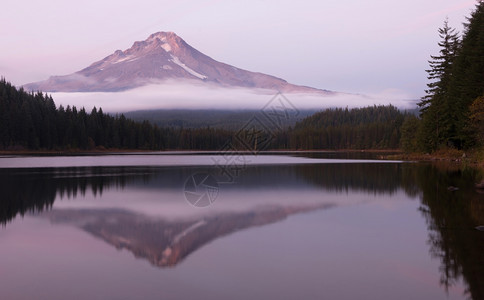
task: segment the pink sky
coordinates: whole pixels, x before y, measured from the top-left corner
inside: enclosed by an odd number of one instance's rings
[[[3,0],[0,22],[0,74],[17,85],[45,79],[52,75],[63,75],[77,71],[119,49],[129,48],[135,40],[144,40],[149,34],[159,31],[174,31],[194,47],[215,59],[245,69],[267,73],[283,78],[293,83],[338,91],[358,93],[381,93],[392,90],[412,98],[420,98],[427,82],[425,70],[429,56],[437,52],[438,30],[447,15],[452,26],[462,30],[462,23],[474,7],[476,1],[440,0],[412,0],[406,1],[360,0],[291,1],[287,0],[209,1],[198,0],[164,1],[99,1],[89,0],[72,2],[56,0],[32,1]]]

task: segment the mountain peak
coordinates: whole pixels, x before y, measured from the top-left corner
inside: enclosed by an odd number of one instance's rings
[[[145,85],[159,83],[169,79],[179,81],[199,81],[227,87],[239,87],[265,89],[284,92],[296,92],[329,93],[327,91],[289,84],[285,80],[269,75],[244,70],[217,61],[198,51],[173,32],[165,32],[161,31],[151,34],[146,40],[134,42],[130,49],[118,50],[103,59],[92,64],[88,67],[69,75],[61,76],[54,76],[45,81],[24,85],[27,90],[40,90],[48,92],[71,92],[116,91],[127,90]]]
[[[177,45],[183,40],[173,32],[156,32],[158,33],[151,34],[145,41],[145,42],[150,43],[157,43],[163,45],[163,44],[171,46]]]
[[[153,39],[156,38],[161,38],[159,39],[168,38],[173,38],[180,37],[175,33],[171,31],[164,32],[166,31],[159,31],[161,32],[157,32],[150,35],[147,40]]]

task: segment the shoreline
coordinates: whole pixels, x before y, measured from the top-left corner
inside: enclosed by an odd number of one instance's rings
[[[189,150],[177,149],[157,150],[135,149],[105,149],[83,150],[77,149],[75,150],[0,150],[0,155],[74,155],[103,154],[107,155],[116,154],[134,154],[141,153],[145,154],[149,153],[158,154],[171,154],[175,153],[184,154],[198,154],[223,153],[226,151],[220,150]],[[379,153],[386,154],[393,153],[396,155],[404,153],[401,150],[395,149],[381,150],[383,149],[367,149],[361,150],[349,149],[327,150],[285,150],[277,149],[275,150],[269,150],[257,151],[257,154],[297,153]],[[231,151],[234,153],[243,153],[254,154],[254,151],[242,150],[238,151]]]
[[[382,159],[396,159],[406,161],[428,162],[441,163],[449,163],[462,166],[471,166],[480,168],[484,168],[484,154],[483,150],[477,149],[473,149],[466,152],[462,150],[448,149],[444,150],[440,150],[434,153],[403,153],[392,155],[387,155]]]
[[[361,150],[351,149],[325,150],[284,150],[279,149],[275,150],[266,150],[255,153],[252,151],[236,151],[230,152],[236,154],[266,155],[277,154],[299,154],[338,153],[364,153],[375,154],[378,159],[385,160],[400,160],[402,161],[448,163],[464,166],[471,166],[484,168],[484,153],[477,150],[466,152],[459,150],[448,150],[438,151],[432,154],[426,153],[406,153],[398,149],[365,149]],[[70,150],[0,150],[0,156],[78,156],[101,155],[135,155],[139,154],[148,155],[191,155],[196,154],[215,155],[225,153],[221,150],[180,150],[176,149],[160,150],[132,149],[98,149],[88,150],[72,149]]]

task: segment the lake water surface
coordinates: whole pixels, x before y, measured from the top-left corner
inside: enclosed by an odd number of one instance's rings
[[[484,299],[484,232],[474,228],[484,224],[484,196],[473,185],[484,177],[478,170],[428,164],[375,160],[370,154],[300,153],[262,155],[234,154],[144,153],[146,154],[79,156],[3,156],[0,161],[0,299],[338,299]],[[450,186],[459,188],[450,192]]]

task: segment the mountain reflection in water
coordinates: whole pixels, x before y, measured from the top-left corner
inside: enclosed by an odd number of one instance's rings
[[[74,210],[53,210],[42,215],[48,218],[54,223],[65,223],[77,226],[112,245],[119,249],[124,248],[129,250],[137,257],[147,259],[152,264],[159,267],[174,266],[197,249],[215,239],[239,230],[272,223],[285,219],[289,215],[317,209],[331,207],[327,204],[320,205],[287,207],[279,206],[267,206],[257,207],[250,211],[242,212],[223,213],[189,220],[166,220],[154,218],[122,210],[88,210],[84,209]]]
[[[477,170],[427,164],[343,164],[272,166],[252,166],[247,168],[234,184],[221,186],[219,197],[213,206],[202,210],[192,207],[183,199],[182,190],[185,179],[195,172],[216,172],[212,167],[101,167],[45,169],[0,169],[0,187],[2,194],[0,205],[0,222],[6,227],[17,215],[33,214],[48,219],[54,224],[67,224],[81,229],[117,248],[123,248],[159,267],[174,266],[199,248],[219,238],[241,230],[273,223],[286,219],[290,215],[354,203],[340,202],[349,191],[370,195],[388,195],[388,201],[392,201],[391,196],[402,190],[408,197],[420,199],[420,212],[427,222],[429,250],[432,257],[440,261],[441,284],[446,290],[461,279],[467,286],[466,294],[473,299],[484,299],[484,234],[474,228],[484,224],[484,196],[474,188],[474,183],[482,179],[483,174]],[[135,197],[140,190],[151,192],[154,197],[147,202]],[[448,190],[449,185],[460,189],[454,192]],[[309,200],[310,190],[315,196]],[[125,195],[126,199],[119,199],[118,195]],[[109,200],[107,194],[117,199]],[[299,199],[298,193],[306,196]],[[277,199],[269,195],[280,195]]]

